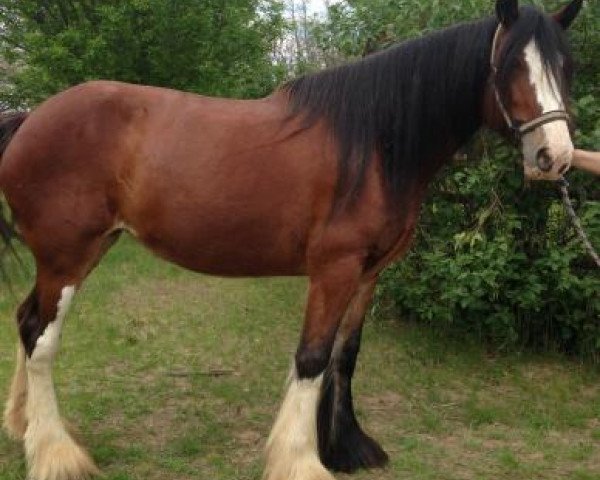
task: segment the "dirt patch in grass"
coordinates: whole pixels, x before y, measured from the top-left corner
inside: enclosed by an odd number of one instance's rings
[[[406,405],[406,398],[397,392],[387,391],[372,395],[364,395],[360,397],[360,402],[364,409],[368,410],[370,412],[390,413],[396,411]]]
[[[512,365],[510,373],[490,376],[482,369],[456,383],[451,377],[459,374],[445,371],[432,391],[426,381],[404,394],[390,389],[380,393],[356,396],[359,410],[364,413],[366,429],[385,446],[392,458],[395,474],[385,470],[375,477],[360,474],[358,478],[377,478],[383,480],[412,477],[397,474],[402,471],[421,472],[412,478],[466,480],[483,478],[514,479],[600,478],[600,419],[594,416],[594,408],[600,395],[600,386],[582,383],[573,372],[573,367],[558,365],[553,374],[552,365],[542,362],[537,364]]]
[[[119,310],[126,318],[125,332],[130,341],[146,341],[159,335],[162,328],[170,328],[173,320],[171,316],[164,315],[165,312],[183,304],[191,310],[207,301],[207,297],[212,294],[212,289],[199,277],[197,282],[181,279],[160,279],[145,280],[137,284],[128,286],[114,294],[114,308]]]
[[[149,308],[154,312],[168,308],[170,304],[177,303],[181,303],[185,298],[185,304],[192,307],[194,303],[201,303],[215,290],[206,282],[206,277],[198,276],[197,281],[191,281],[187,278],[149,279],[145,279],[115,292],[114,297],[116,301],[116,306],[139,313]]]

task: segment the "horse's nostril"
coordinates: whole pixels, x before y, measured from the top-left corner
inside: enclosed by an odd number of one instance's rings
[[[537,166],[544,172],[548,172],[552,170],[553,162],[549,152],[548,148],[543,148],[538,151],[537,156]]]
[[[561,175],[567,171],[569,167],[569,165],[568,164],[564,164],[559,170],[559,174],[561,174]]]

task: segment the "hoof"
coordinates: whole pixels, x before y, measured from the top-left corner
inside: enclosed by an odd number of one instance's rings
[[[331,449],[322,454],[324,464],[333,471],[347,473],[354,473],[362,469],[368,470],[372,469],[385,467],[389,462],[389,458],[385,451],[381,448],[377,442],[360,430],[360,427],[356,426],[356,429]]]
[[[389,461],[389,457],[376,441],[363,432],[356,418],[353,407],[349,383],[341,383],[346,387],[335,393],[335,387],[336,383],[330,375],[324,383],[319,407],[318,422],[319,454],[324,465],[333,472],[354,473],[362,468],[366,470],[385,467]]]
[[[304,459],[295,459],[292,461],[287,461],[290,459],[283,459],[271,462],[267,467],[263,476],[263,480],[335,480],[335,478],[328,472],[315,455],[311,455]]]
[[[26,437],[26,447],[29,470],[28,480],[86,480],[101,473],[84,449],[74,442],[65,432],[58,438],[54,437],[38,439],[33,447]]]

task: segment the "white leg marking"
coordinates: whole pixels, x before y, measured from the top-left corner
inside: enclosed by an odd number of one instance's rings
[[[540,52],[536,43],[533,39],[525,48],[525,59],[530,71],[530,82],[534,87],[539,105],[542,107],[542,113],[558,110],[564,110],[565,107],[557,81],[552,72],[548,71],[542,60]],[[561,164],[567,163],[569,166],[573,157],[574,148],[567,124],[562,121],[555,121],[539,127],[543,134],[543,145],[529,146],[537,151],[541,147],[549,148],[551,156]],[[535,141],[535,135],[528,135],[524,137],[524,142]]]
[[[27,426],[26,412],[25,412],[27,396],[27,374],[25,366],[25,353],[23,347],[19,341],[17,350],[16,367],[12,381],[8,398],[4,414],[4,427],[9,436],[15,440],[23,440]]]
[[[77,445],[67,432],[60,416],[56,399],[52,377],[52,365],[58,349],[63,321],[75,292],[73,285],[63,288],[58,305],[56,318],[38,339],[31,358],[26,361],[28,382],[27,413],[28,424],[24,440],[31,478],[37,480],[71,480],[87,478],[92,474],[97,473],[97,469],[85,451]]]
[[[318,451],[317,428],[317,413],[320,391],[323,380],[323,375],[313,380],[299,380],[294,372],[291,378],[287,393],[281,407],[279,414],[267,443],[267,463],[263,480],[335,480],[320,462]]]

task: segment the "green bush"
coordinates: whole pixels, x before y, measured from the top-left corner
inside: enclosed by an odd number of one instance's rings
[[[530,347],[537,349],[553,349],[600,358],[600,273],[584,250],[562,207],[558,194],[552,185],[536,184],[524,188],[520,168],[513,160],[514,153],[495,145],[494,158],[486,157],[480,164],[458,166],[435,185],[424,208],[415,246],[405,259],[384,273],[379,289],[378,303],[389,304],[390,300],[403,317],[425,322],[439,330],[473,334],[498,348]],[[579,212],[592,239],[600,239],[600,199],[583,201],[579,198]],[[580,197],[586,190],[578,190],[575,196]]]
[[[436,330],[448,333],[472,334],[498,349],[532,348],[538,350],[556,350],[600,361],[600,273],[582,245],[564,210],[555,186],[547,184],[524,185],[518,152],[503,145],[499,140],[481,137],[471,149],[466,163],[447,170],[432,187],[429,199],[423,209],[421,224],[412,250],[403,261],[389,269],[382,277],[376,306],[392,304],[402,317],[428,324]],[[582,70],[575,87],[573,107],[578,126],[574,141],[579,147],[600,150],[600,65],[589,61],[593,44],[600,48],[600,36],[587,36],[585,27],[590,15],[589,10],[581,21],[583,28],[574,34],[574,50]],[[581,173],[571,173],[571,193],[586,230],[596,249],[600,249],[600,190],[597,178]]]

